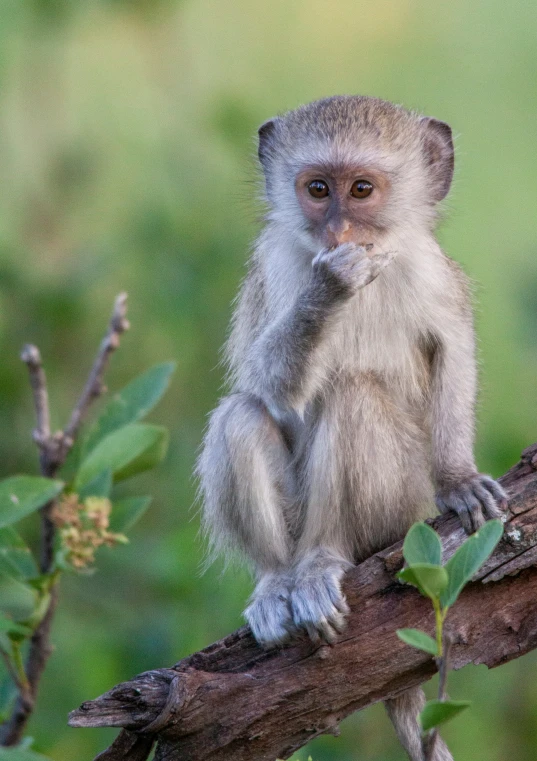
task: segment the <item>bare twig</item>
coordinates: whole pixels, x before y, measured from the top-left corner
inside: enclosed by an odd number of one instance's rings
[[[49,404],[46,377],[42,364],[41,356],[38,347],[28,344],[23,347],[21,354],[21,360],[27,364],[30,382],[32,388],[37,422],[37,426],[33,433],[34,440],[40,448],[42,459],[51,435],[50,428],[50,421]],[[41,470],[44,471],[44,463],[41,461]]]
[[[76,439],[91,403],[105,391],[103,378],[110,356],[119,345],[121,334],[130,327],[126,318],[127,304],[127,293],[122,293],[117,296],[107,332],[102,342],[83,391],[64,430],[51,434],[50,417],[46,378],[38,348],[32,345],[25,345],[20,358],[27,364],[34,400],[37,422],[33,437],[40,451],[40,469],[43,476],[53,478],[63,464]],[[52,587],[48,609],[32,636],[25,671],[28,688],[21,689],[21,679],[15,680],[19,690],[19,695],[10,718],[0,727],[0,745],[11,746],[19,742],[35,704],[39,683],[47,661],[52,651],[50,640],[51,627],[58,600],[58,588],[55,582]],[[54,504],[53,500],[41,509],[41,546],[40,569],[43,574],[50,573],[54,566],[54,551],[55,527],[50,517]]]
[[[64,431],[64,438],[67,445],[72,446],[81,425],[93,400],[98,397],[106,390],[103,384],[103,376],[111,354],[119,347],[120,336],[131,326],[126,318],[127,308],[127,295],[124,291],[118,295],[115,301],[114,308],[107,333],[102,342],[87,382],[81,395],[73,411],[69,422]]]

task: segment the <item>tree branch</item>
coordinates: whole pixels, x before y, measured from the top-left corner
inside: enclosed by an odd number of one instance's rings
[[[40,469],[43,476],[53,479],[64,462],[75,441],[91,403],[104,392],[103,377],[111,353],[118,348],[121,334],[130,327],[126,317],[126,292],[117,296],[106,334],[102,342],[83,391],[71,415],[69,422],[63,431],[51,434],[47,381],[38,347],[29,344],[23,347],[20,358],[27,364],[36,413],[37,425],[32,436],[40,451]],[[54,583],[51,590],[49,603],[46,613],[32,635],[25,669],[28,688],[20,690],[11,717],[0,727],[0,742],[2,746],[16,745],[20,740],[33,710],[41,677],[52,650],[50,643],[50,633],[58,599],[58,585]],[[55,526],[50,517],[54,504],[52,500],[41,509],[41,526],[40,569],[43,574],[51,573],[54,567]]]
[[[71,447],[92,402],[106,390],[102,380],[111,354],[119,347],[120,337],[122,333],[129,329],[130,325],[126,318],[127,308],[127,294],[123,292],[116,297],[114,308],[107,332],[101,343],[97,356],[84,389],[73,411],[69,422],[64,431],[64,440]]]
[[[38,347],[28,344],[23,347],[21,354],[21,360],[27,364],[30,382],[33,393],[34,403],[36,414],[37,426],[34,432],[34,440],[41,447],[46,444],[50,436],[50,421],[49,404],[46,377],[42,364],[41,356]]]
[[[437,669],[434,658],[401,643],[394,631],[408,627],[434,632],[434,617],[429,604],[417,591],[396,581],[395,574],[403,565],[401,541],[348,571],[343,584],[351,610],[347,629],[334,646],[314,647],[304,636],[281,650],[264,651],[257,646],[247,626],[167,669],[146,672],[72,711],[69,722],[72,727],[112,726],[125,728],[112,746],[98,757],[99,761],[146,760],[154,738],[157,742],[155,761],[269,761],[287,757],[319,734],[333,732],[344,717],[375,702],[390,698],[429,679]],[[537,647],[537,506],[537,444],[525,451],[520,462],[501,479],[510,497],[508,519],[503,540],[472,583],[467,586],[447,618],[451,666],[456,669],[473,662],[496,667]],[[442,539],[446,560],[466,537],[456,517],[442,516],[434,524]]]

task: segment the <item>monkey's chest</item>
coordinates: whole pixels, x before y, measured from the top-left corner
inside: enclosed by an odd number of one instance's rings
[[[327,347],[327,361],[333,375],[355,378],[373,376],[397,397],[421,398],[428,388],[430,380],[430,359],[424,349],[424,324],[414,315],[410,315],[406,309],[397,310],[391,305],[373,307],[366,302],[358,302],[349,306],[333,333]]]

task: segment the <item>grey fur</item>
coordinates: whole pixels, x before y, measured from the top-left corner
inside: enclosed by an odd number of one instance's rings
[[[298,628],[305,628],[313,640],[333,641],[343,627],[347,608],[339,583],[347,567],[402,537],[413,522],[430,516],[435,494],[439,510],[455,510],[469,532],[497,513],[506,495],[491,478],[477,474],[473,456],[476,369],[472,318],[467,281],[460,268],[441,251],[434,236],[438,202],[448,191],[453,165],[453,147],[448,126],[371,97],[338,97],[316,102],[264,124],[260,132],[259,156],[265,173],[269,211],[237,303],[227,354],[232,392],[212,414],[198,468],[204,502],[204,523],[216,548],[239,548],[255,565],[259,581],[245,614],[258,641],[265,645],[281,644]],[[372,243],[323,249],[302,213],[295,193],[294,176],[310,164],[331,166],[358,162],[377,167],[390,181],[390,195],[370,230]],[[415,690],[388,703],[388,710],[411,761],[423,761],[416,706],[424,698]],[[433,761],[446,761],[452,757],[441,745]]]
[[[425,703],[425,696],[422,690],[418,688],[413,688],[393,699],[384,702],[389,716],[395,728],[399,740],[406,751],[411,761],[423,761],[423,752],[421,734],[416,718],[422,710]],[[434,761],[454,761],[452,756],[441,737],[437,737],[434,749]]]

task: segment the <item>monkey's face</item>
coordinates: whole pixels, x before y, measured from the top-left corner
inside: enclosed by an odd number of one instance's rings
[[[330,248],[349,242],[364,246],[373,245],[385,228],[387,206],[389,202],[391,185],[389,176],[379,169],[371,166],[350,163],[337,165],[313,165],[298,173],[295,182],[295,193],[306,222],[306,227],[311,236],[323,246]]]
[[[450,128],[442,122],[410,112],[392,104],[373,98],[354,96],[337,96],[312,103],[262,124],[259,130],[259,156],[265,175],[271,220],[314,255],[321,247],[331,248],[345,242],[383,247],[388,242],[398,244],[407,231],[430,230],[436,223],[436,206],[448,193],[453,172],[453,147]]]

